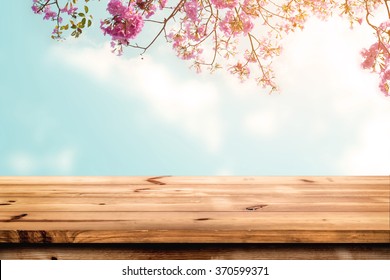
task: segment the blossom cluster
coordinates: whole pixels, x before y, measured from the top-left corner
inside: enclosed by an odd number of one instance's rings
[[[281,53],[281,41],[288,33],[303,29],[308,18],[313,15],[324,20],[335,14],[348,18],[352,27],[354,23],[362,24],[363,20],[382,4],[382,0],[351,0],[347,1],[325,0],[298,0],[280,1],[258,0],[186,0],[183,5],[179,28],[171,32],[168,37],[172,42],[173,47],[178,57],[187,60],[192,60],[197,70],[207,66],[211,71],[223,67],[243,81],[252,78],[256,80],[258,84],[272,91],[277,90],[272,65],[272,59]],[[381,89],[388,94],[389,88],[386,84],[390,75],[390,66],[389,73],[384,70],[380,71],[381,81]],[[375,55],[371,64],[380,60],[388,61],[382,58],[387,47],[382,47],[381,56]],[[213,52],[205,52],[204,49],[213,50]],[[206,53],[210,56],[207,60]]]
[[[272,91],[277,90],[272,64],[273,58],[281,54],[283,38],[290,33],[303,29],[308,18],[312,16],[325,20],[334,15],[347,18],[351,26],[365,22],[373,29],[378,41],[360,52],[363,58],[362,67],[378,73],[380,77],[380,88],[385,95],[390,96],[390,20],[378,24],[372,24],[371,19],[378,8],[383,7],[390,19],[390,8],[387,1],[377,0],[282,0],[278,1],[266,0],[169,0],[170,8],[166,0],[107,0],[108,17],[100,21],[100,27],[104,34],[110,36],[114,53],[122,54],[124,46],[139,48],[145,52],[161,34],[171,43],[178,57],[192,62],[197,71],[204,69],[212,71],[223,68],[243,81],[253,79],[260,85]],[[70,27],[73,36],[77,37],[85,26],[91,26],[91,19],[86,18],[88,7],[84,6],[85,13],[78,12],[78,4],[81,0],[33,0],[33,12],[39,14],[43,14],[45,20],[52,20],[57,22],[54,32],[59,38],[69,25],[61,25],[64,15],[71,16]],[[156,34],[145,47],[135,42],[147,24],[156,24],[160,26]],[[66,1],[66,5],[59,4]],[[76,23],[77,18],[82,19]],[[89,0],[83,0],[86,4]]]
[[[141,32],[144,26],[144,21],[154,15],[158,5],[160,10],[165,7],[167,0],[161,0],[157,1],[153,0],[132,0],[128,1],[116,0],[109,0],[107,6],[107,10],[111,16],[111,17],[101,21],[100,27],[104,34],[111,36],[111,45],[117,54],[121,55],[123,51],[123,46],[128,46],[133,39]]]
[[[46,5],[41,1],[37,0],[33,0],[33,2],[32,9],[35,14],[42,14],[44,15],[43,19],[46,20],[59,20],[59,22],[62,22],[62,17],[57,12],[53,11],[52,10],[50,5]]]
[[[115,47],[115,45],[119,46],[118,51],[120,55],[122,51],[122,45],[129,45],[129,40],[133,39],[141,32],[144,25],[143,16],[136,11],[134,2],[130,3],[130,5],[125,5],[119,0],[112,0],[108,2],[107,10],[112,16],[112,18],[101,21],[101,28],[106,36],[106,34],[111,35],[112,41],[112,46]]]
[[[66,1],[66,4],[64,4],[58,0],[33,0],[32,10],[36,14],[43,14],[43,20],[50,20],[56,23],[52,32],[52,39],[63,39],[63,32],[67,30],[71,30],[71,36],[78,37],[86,26],[90,27],[92,24],[92,16],[87,15],[89,10],[88,6],[84,6],[84,12],[78,12],[79,8],[77,5],[78,0],[72,0]],[[69,22],[64,24],[65,19],[69,19]],[[85,4],[90,0],[84,0]]]
[[[380,78],[379,88],[385,96],[390,96],[390,19],[380,24],[376,29],[376,33],[378,37],[378,41],[374,43],[367,49],[363,49],[361,52],[363,59],[362,66],[364,69],[368,69],[379,74]]]

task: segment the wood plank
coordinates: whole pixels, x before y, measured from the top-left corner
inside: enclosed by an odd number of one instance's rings
[[[249,230],[366,230],[389,230],[389,216],[387,212],[265,212],[201,212],[188,210],[188,212],[118,212],[113,213],[107,212],[0,212],[0,228],[4,230],[90,230],[187,230],[207,230],[211,232],[215,230],[241,230],[245,232]]]
[[[194,243],[277,243],[382,243],[389,247],[389,230],[278,230],[191,230],[139,230],[79,230],[66,230],[0,230],[0,243],[43,243],[92,243],[97,244],[102,243],[106,244],[127,243]]]
[[[93,186],[91,187],[58,186],[13,187],[2,188],[0,192],[0,200],[3,204],[10,200],[8,197],[16,195],[20,197],[61,197],[65,198],[86,197],[110,197],[115,198],[124,197],[128,198],[143,197],[150,199],[156,197],[169,197],[173,198],[184,197],[198,197],[207,196],[230,197],[253,196],[263,200],[274,199],[280,199],[277,201],[287,201],[294,202],[298,200],[306,200],[327,202],[322,199],[328,198],[328,202],[335,198],[335,201],[346,200],[364,201],[364,200],[388,203],[390,202],[389,190],[377,190],[341,189],[334,190],[325,188],[321,189],[315,188],[311,189],[294,187],[285,188],[271,188],[260,186],[254,186],[250,188],[245,186],[238,188],[224,188],[224,186],[216,186],[209,185],[196,188],[189,188],[184,186],[173,188],[169,186],[165,186],[142,188],[138,186],[130,187],[126,186],[106,188]]]
[[[211,197],[185,197],[137,198],[131,197],[127,198],[119,197],[74,197],[70,198],[58,197],[14,197],[0,198],[0,211],[7,211],[29,212],[42,211],[66,211],[75,212],[79,211],[112,212],[118,211],[171,212],[188,211],[189,208],[193,211],[250,211],[273,212],[340,212],[386,212],[389,207],[389,203],[363,200],[359,201],[352,200],[349,198],[335,203],[334,197],[328,202],[320,202],[307,198],[305,202],[285,202],[273,202],[273,199],[267,200],[261,199],[251,196],[227,197],[209,196]]]
[[[87,242],[242,242],[333,242],[375,242],[390,243],[390,176],[336,177],[248,177],[0,177],[0,242]]]
[[[76,245],[72,244],[52,244],[48,245],[40,244],[29,245],[13,244],[0,244],[0,259],[5,260],[25,259],[36,260],[146,260],[214,260],[218,259],[229,260],[306,260],[310,259],[321,260],[390,260],[390,251],[388,246],[380,244],[117,244],[80,244]]]
[[[108,185],[125,184],[143,184],[150,185],[181,184],[189,185],[194,184],[222,184],[226,185],[235,184],[299,184],[360,184],[367,185],[378,184],[389,185],[390,180],[390,176],[195,176],[166,176],[161,176],[85,176],[81,177],[75,176],[68,176],[64,177],[58,176],[28,176],[18,177],[6,176],[0,177],[0,185],[7,185],[11,184],[22,185],[40,185],[45,184],[49,185],[56,184],[71,184],[69,185],[80,184],[84,185],[93,184],[104,184]]]
[[[389,185],[342,184],[307,184],[303,185],[293,184],[284,184],[280,183],[278,184],[202,184],[190,184],[192,185],[176,184],[154,185],[147,186],[139,184],[123,184],[119,185],[97,184],[91,184],[85,185],[81,184],[77,185],[57,184],[37,184],[33,185],[29,184],[21,185],[11,185],[13,184],[1,185],[0,191],[8,192],[14,190],[22,191],[35,190],[80,190],[101,191],[105,191],[109,190],[114,191],[124,191],[147,192],[163,190],[174,192],[182,191],[183,192],[195,192],[193,191],[204,192],[210,191],[217,192],[227,191],[228,193],[235,192],[236,195],[238,190],[244,190],[250,192],[260,190],[265,190],[275,192],[285,192],[289,193],[304,192],[318,192],[322,191],[343,192],[367,192],[371,191],[376,192],[389,192]]]
[[[276,203],[292,203],[296,204],[301,203],[334,203],[335,205],[345,203],[380,203],[389,204],[389,197],[385,196],[371,196],[367,197],[357,196],[308,196],[296,195],[292,196],[281,194],[267,194],[269,195],[256,196],[252,196],[252,200],[267,204]],[[67,201],[78,198],[93,198],[103,200],[120,199],[118,198],[129,199],[139,199],[146,201],[145,199],[152,201],[167,199],[172,200],[174,196],[147,196],[127,194],[111,193],[96,194],[82,193],[67,194],[61,193],[61,195],[40,193],[43,196],[32,196],[20,194],[22,198],[28,199],[32,197],[63,199],[63,201]],[[194,201],[204,198],[210,198],[223,201],[225,199],[231,198],[233,196],[194,196],[186,195],[181,198],[194,199]],[[6,206],[11,202],[15,201],[13,196],[4,196],[0,198],[4,201],[2,206]],[[244,199],[248,197],[243,195],[236,197]]]

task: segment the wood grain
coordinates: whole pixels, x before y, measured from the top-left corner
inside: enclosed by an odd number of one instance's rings
[[[313,259],[318,260],[390,260],[390,252],[389,247],[382,244],[48,244],[0,244],[0,259],[7,260],[29,259],[40,260],[216,260],[220,259],[225,260],[309,260]]]
[[[284,185],[282,184],[293,185],[301,185],[326,184],[330,185],[349,184],[376,185],[376,184],[389,185],[389,176],[264,176],[198,176],[194,177],[184,176],[157,176],[153,177],[141,176],[95,176],[91,177],[85,176],[69,176],[65,177],[57,176],[15,177],[3,176],[0,180],[0,185],[53,185],[57,184],[80,185],[97,185],[120,185],[139,184],[150,185],[183,184],[187,185],[198,184],[206,184],[229,185],[242,184],[249,185],[253,184],[258,185],[271,184]]]
[[[157,176],[153,177],[0,177],[0,243],[220,243],[377,243],[390,244],[390,177],[384,176],[260,177],[186,177]]]
[[[38,211],[69,212],[75,212],[79,211],[84,212],[124,212],[128,211],[145,212],[174,212],[191,210],[204,212],[209,211],[222,211],[229,212],[250,211],[273,212],[343,212],[347,211],[354,212],[386,212],[389,206],[389,202],[383,202],[387,198],[377,197],[357,197],[345,199],[339,197],[317,198],[317,202],[313,203],[313,198],[294,196],[295,197],[287,196],[258,197],[248,196],[222,197],[218,196],[200,197],[192,197],[188,196],[184,197],[151,197],[147,199],[135,197],[72,197],[72,199],[66,199],[54,196],[50,197],[19,197],[9,196],[0,200],[0,210],[5,211],[34,212]]]

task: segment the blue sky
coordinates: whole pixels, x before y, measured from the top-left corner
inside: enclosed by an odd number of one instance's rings
[[[315,20],[310,21],[304,31],[293,34],[285,40],[283,55],[274,62],[281,93],[269,95],[250,82],[242,84],[225,72],[197,74],[188,68],[188,64],[176,58],[170,46],[160,41],[141,58],[134,50],[125,50],[126,55],[118,57],[111,54],[108,39],[97,30],[88,32],[79,40],[69,39],[61,43],[50,39],[51,24],[32,13],[30,1],[11,1],[7,7],[7,11],[0,19],[2,42],[0,46],[0,175],[359,175],[390,174],[390,99],[382,96],[377,87],[378,77],[359,68],[359,50],[372,42],[371,30],[360,28],[350,31],[348,23],[337,19],[326,23]]]

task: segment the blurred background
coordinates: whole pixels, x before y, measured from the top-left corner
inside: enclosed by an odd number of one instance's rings
[[[390,171],[390,98],[384,97],[378,88],[378,76],[360,68],[360,50],[371,45],[375,40],[370,29],[363,27],[349,28],[348,22],[337,18],[325,23],[315,19],[309,21],[304,31],[295,33],[285,38],[283,55],[273,62],[281,91],[270,95],[252,82],[241,83],[227,72],[197,74],[187,63],[176,58],[170,45],[159,39],[142,58],[137,50],[127,49],[121,58],[112,54],[109,45],[109,38],[102,35],[98,27],[99,16],[95,17],[94,30],[87,30],[80,39],[57,42],[50,38],[53,23],[42,20],[42,16],[33,14],[30,1],[10,1],[0,19],[1,44],[0,51],[0,175],[380,175],[388,175]],[[105,12],[101,2],[99,12]]]

